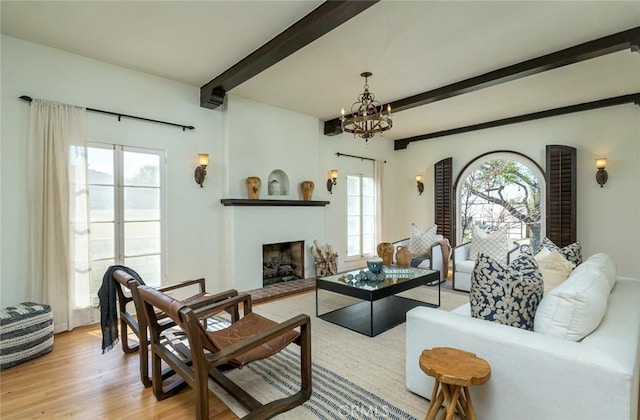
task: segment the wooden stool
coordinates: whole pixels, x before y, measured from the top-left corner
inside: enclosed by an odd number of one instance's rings
[[[444,399],[447,420],[453,419],[456,412],[462,420],[475,420],[476,418],[468,386],[479,385],[488,381],[491,374],[491,368],[488,362],[472,353],[453,348],[443,347],[439,347],[429,350],[424,350],[419,359],[420,368],[428,375],[435,378],[435,383],[433,389],[430,403],[425,420],[434,420]]]

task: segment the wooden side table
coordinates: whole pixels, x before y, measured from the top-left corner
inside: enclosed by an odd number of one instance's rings
[[[461,419],[475,420],[476,417],[471,398],[469,386],[483,384],[489,380],[491,375],[491,368],[487,361],[469,352],[453,348],[443,347],[424,350],[419,359],[420,368],[428,375],[435,378],[431,399],[425,420],[434,420],[444,400],[447,420],[453,419],[456,411]]]

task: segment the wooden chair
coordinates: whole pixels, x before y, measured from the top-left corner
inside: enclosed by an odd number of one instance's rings
[[[118,298],[120,325],[120,337],[124,353],[131,353],[140,349],[140,375],[141,381],[146,388],[152,386],[152,381],[149,375],[148,347],[149,339],[146,318],[142,316],[143,310],[142,302],[137,294],[137,290],[140,285],[137,280],[122,270],[115,270],[112,276],[118,286],[116,289]],[[199,292],[180,302],[196,307],[221,301],[227,298],[237,295],[237,291],[233,290],[213,295],[205,292],[205,279],[201,278],[163,287],[156,289],[165,292],[169,292],[191,287],[198,286]],[[164,314],[158,313],[157,318],[162,320],[163,327],[167,328],[176,325]],[[129,330],[137,336],[139,342],[129,345]],[[137,316],[131,310],[131,302]]]
[[[147,286],[139,286],[138,292],[143,302],[144,313],[149,324],[151,340],[152,374],[154,394],[159,401],[172,395],[178,390],[175,383],[169,388],[165,388],[161,372],[162,361],[170,366],[196,393],[196,419],[209,418],[209,399],[208,376],[250,411],[246,418],[269,418],[300,405],[310,398],[312,391],[311,368],[311,326],[309,315],[298,315],[282,323],[277,323],[252,312],[251,296],[243,293],[218,303],[198,308],[191,307]],[[264,404],[258,401],[223,374],[223,367],[241,367],[246,364],[269,357],[287,347],[291,342],[301,346],[300,366],[301,388],[296,394]],[[187,363],[176,354],[176,347],[163,337],[164,328],[156,316],[158,310],[166,314],[186,333],[190,350],[191,363]],[[206,319],[222,311],[226,311],[232,314],[230,326],[216,331],[207,331]],[[243,318],[238,317],[240,304],[243,309]]]

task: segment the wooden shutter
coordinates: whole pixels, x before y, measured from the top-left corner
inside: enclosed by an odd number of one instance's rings
[[[434,178],[434,200],[435,206],[434,217],[434,221],[438,228],[438,233],[442,235],[453,243],[454,239],[453,234],[453,204],[452,179],[452,157],[439,161],[434,166],[435,175]]]
[[[558,246],[565,246],[577,241],[576,228],[577,221],[576,212],[577,207],[576,198],[576,168],[577,164],[576,149],[570,146],[554,145],[547,145],[546,151],[546,236]]]

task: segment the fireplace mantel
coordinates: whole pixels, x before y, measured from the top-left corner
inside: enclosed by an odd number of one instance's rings
[[[225,206],[297,206],[320,207],[331,204],[329,201],[316,201],[294,200],[272,200],[250,199],[220,199],[221,203]]]

